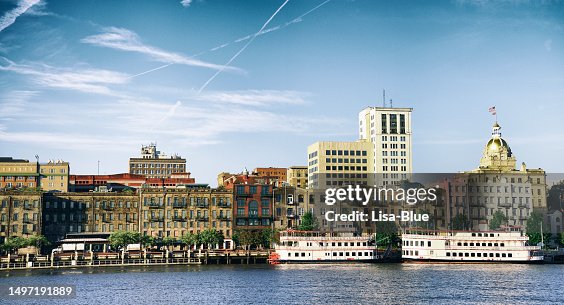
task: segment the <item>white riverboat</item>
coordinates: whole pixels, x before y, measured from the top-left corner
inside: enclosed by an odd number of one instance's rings
[[[343,262],[374,262],[379,259],[374,240],[374,235],[369,235],[355,236],[351,233],[323,233],[315,231],[305,231],[287,230],[280,232],[280,239],[279,243],[275,245],[275,252],[271,254],[269,261],[274,264],[281,263],[320,263]]]
[[[540,247],[527,245],[529,238],[517,228],[507,228],[503,231],[439,231],[411,229],[402,235],[402,260],[407,261],[424,261],[433,262],[437,261],[456,262],[496,262],[531,263],[543,261],[543,255],[539,252]]]

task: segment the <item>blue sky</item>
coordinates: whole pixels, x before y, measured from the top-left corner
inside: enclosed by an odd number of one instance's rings
[[[141,145],[156,141],[161,151],[180,154],[188,159],[188,167],[197,181],[214,184],[216,175],[222,171],[240,172],[244,167],[306,165],[306,146],[318,140],[356,140],[358,114],[364,107],[382,105],[382,88],[398,107],[413,107],[414,167],[416,172],[442,172],[467,170],[476,168],[494,120],[487,110],[495,104],[503,133],[519,161],[554,172],[563,172],[564,54],[564,2],[558,1],[375,1],[303,0],[229,1],[97,1],[1,0],[0,11],[0,155],[21,158],[62,159],[70,161],[73,174],[94,174],[100,159],[102,173],[126,172],[128,157],[137,156]]]

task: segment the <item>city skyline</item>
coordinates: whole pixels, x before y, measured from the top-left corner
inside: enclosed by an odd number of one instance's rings
[[[413,172],[444,172],[476,169],[495,118],[487,110],[496,105],[502,132],[519,161],[548,172],[564,172],[560,157],[564,151],[559,115],[564,109],[564,75],[563,30],[564,4],[560,1],[541,3],[517,1],[445,1],[429,3],[386,1],[247,1],[240,3],[225,1],[122,1],[115,3],[21,0],[0,3],[0,156],[30,159],[61,159],[70,162],[71,174],[95,174],[100,159],[100,174],[128,173],[128,158],[138,156],[141,145],[156,141],[160,150],[170,155],[177,153],[187,159],[187,168],[198,183],[215,184],[218,172],[236,172],[257,167],[307,165],[307,146],[318,141],[355,141],[358,137],[358,113],[367,106],[382,106],[383,88],[395,107],[413,107]]]

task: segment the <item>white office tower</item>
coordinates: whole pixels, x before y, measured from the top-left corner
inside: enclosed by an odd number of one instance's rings
[[[365,139],[371,142],[374,148],[374,172],[376,175],[376,182],[377,186],[397,184],[402,180],[410,179],[412,171],[412,139],[411,118],[412,108],[374,107],[368,107],[359,112],[359,137],[361,140]]]

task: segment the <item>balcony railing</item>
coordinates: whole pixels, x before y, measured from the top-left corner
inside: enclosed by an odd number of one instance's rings
[[[101,207],[103,208],[101,209],[106,210],[113,210],[114,208],[114,207],[107,205]]]
[[[159,204],[153,203],[149,204],[147,206],[152,209],[161,208],[163,208],[163,206]]]
[[[179,216],[172,216],[172,220],[175,221],[186,221],[187,219],[187,217]]]
[[[23,219],[23,222],[25,223],[32,224],[36,222],[32,219],[28,218],[27,219]]]
[[[231,203],[219,203],[217,206],[221,208],[231,208],[232,204],[231,206]]]
[[[164,217],[152,217],[148,220],[150,220],[150,222],[162,222],[164,221]]]
[[[206,222],[209,221],[209,217],[202,216],[198,216],[194,219],[196,219],[196,221],[202,221]]]
[[[187,206],[187,204],[179,203],[173,203],[172,207],[175,208],[186,208]]]
[[[296,217],[295,213],[288,213],[287,212],[286,217],[291,218],[292,218]]]
[[[220,215],[222,216],[217,216],[217,218],[215,219],[220,220],[231,220],[231,217],[230,216]]]
[[[23,208],[26,210],[32,210],[33,208],[33,206],[29,204],[25,205],[24,203]]]

